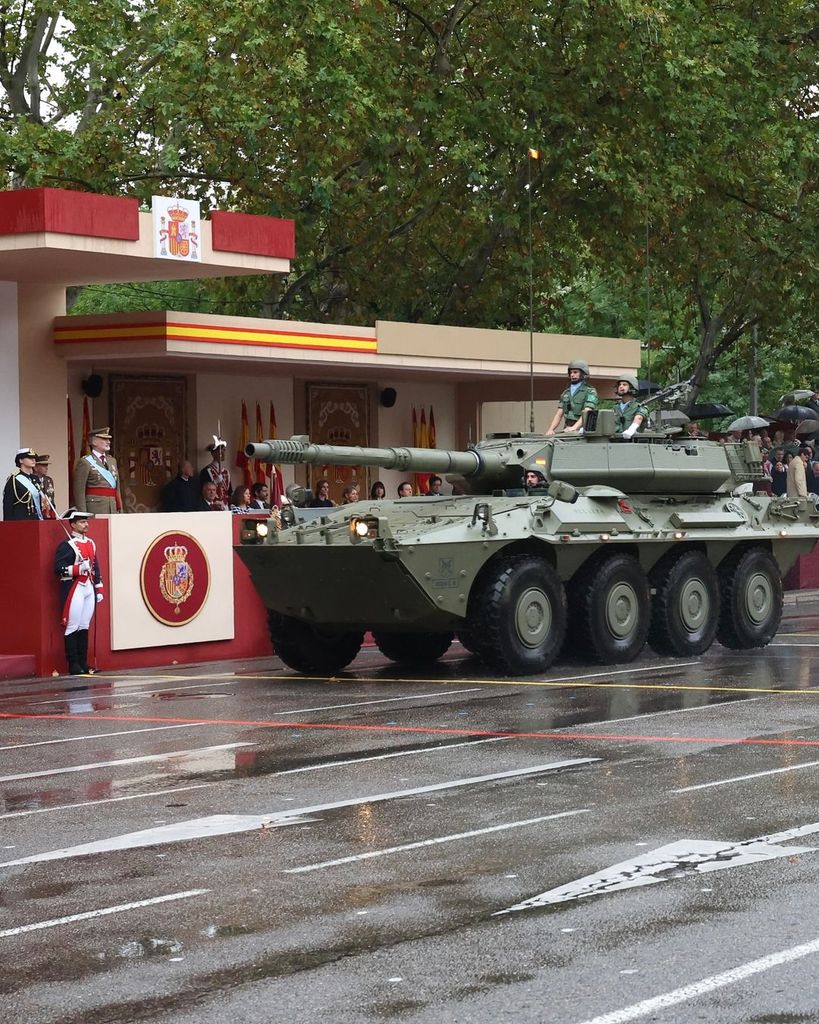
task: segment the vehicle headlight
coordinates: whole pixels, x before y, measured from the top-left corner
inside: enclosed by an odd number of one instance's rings
[[[375,539],[379,536],[378,521],[377,517],[371,516],[353,516],[350,520],[350,538],[352,542],[359,543],[366,539]]]
[[[263,538],[267,536],[269,528],[266,522],[260,522],[256,524],[256,532],[258,536]]]

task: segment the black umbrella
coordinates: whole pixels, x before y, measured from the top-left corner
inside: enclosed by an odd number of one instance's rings
[[[648,380],[638,380],[638,395],[647,396],[653,394],[661,389],[661,385]]]
[[[688,411],[689,420],[697,420],[716,419],[735,415],[733,411],[727,406],[721,403],[704,403],[693,405]]]
[[[777,421],[798,422],[805,420],[816,418],[816,411],[808,406],[798,405],[786,405],[781,407],[772,414],[772,418]]]

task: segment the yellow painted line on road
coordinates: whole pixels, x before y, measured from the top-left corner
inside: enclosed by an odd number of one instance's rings
[[[633,689],[667,691],[689,691],[747,693],[775,693],[798,694],[809,696],[819,696],[819,690],[795,690],[779,688],[713,686],[699,686],[670,683],[665,684],[635,683],[607,683],[572,681],[515,680],[507,679],[480,679],[464,677],[461,681],[484,686],[574,688]],[[310,676],[278,675],[255,675],[240,677],[245,679],[288,680],[308,679],[337,684],[354,683],[391,683],[436,685],[453,685],[453,678],[442,679],[428,678],[394,677],[385,678],[356,676],[347,678]]]

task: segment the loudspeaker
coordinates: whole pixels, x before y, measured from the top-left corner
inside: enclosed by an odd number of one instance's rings
[[[397,393],[395,389],[390,387],[382,389],[380,396],[380,402],[383,407],[390,408],[394,406],[397,398]]]
[[[84,394],[93,399],[98,398],[102,392],[103,386],[103,378],[97,374],[91,374],[89,377],[81,382],[81,388]]]

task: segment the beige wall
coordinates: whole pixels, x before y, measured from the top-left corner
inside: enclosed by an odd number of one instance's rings
[[[377,321],[378,355],[398,355],[469,360],[478,364],[484,363],[489,372],[494,361],[528,364],[530,359],[530,338],[528,332],[456,327]],[[640,342],[632,339],[536,333],[532,337],[533,359],[540,367],[535,372],[557,371],[564,375],[566,364],[574,357],[588,360],[594,375],[610,376],[628,369],[634,371],[640,364]]]
[[[60,496],[67,497],[68,489],[67,456],[67,420],[66,409],[67,375],[65,362],[55,350],[53,339],[53,323],[55,316],[65,315],[65,289],[57,285],[18,284],[18,346],[20,410],[20,444],[14,447],[29,445],[52,456],[50,472],[54,479],[59,509]]]

